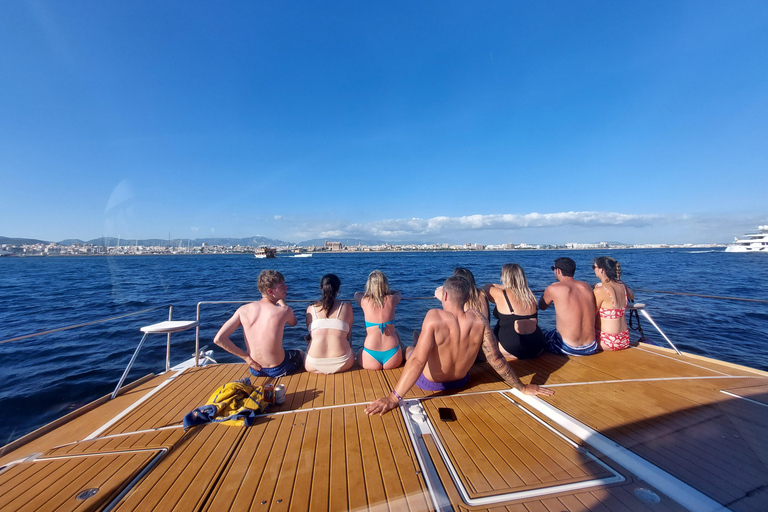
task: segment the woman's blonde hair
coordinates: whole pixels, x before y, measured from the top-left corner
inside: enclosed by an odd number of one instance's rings
[[[369,275],[366,285],[364,296],[370,299],[374,306],[382,309],[386,301],[386,297],[390,294],[388,280],[385,274],[378,270],[374,270]]]
[[[528,284],[526,276],[521,266],[517,264],[512,263],[503,265],[501,272],[501,280],[503,288],[512,292],[512,293],[519,302],[530,307],[536,307],[536,299]]]

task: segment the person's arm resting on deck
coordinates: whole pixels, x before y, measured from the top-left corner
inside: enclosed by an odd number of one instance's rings
[[[390,394],[387,397],[381,398],[369,404],[365,411],[369,415],[377,414],[382,415],[398,406],[399,400],[395,394],[403,397],[414,385],[424,370],[434,343],[434,335],[432,322],[427,322],[430,318],[430,311],[425,318],[418,341],[406,363],[400,378]]]

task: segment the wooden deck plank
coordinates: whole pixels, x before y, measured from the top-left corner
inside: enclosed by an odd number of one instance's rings
[[[500,432],[512,433],[507,426],[510,418],[509,411],[513,411],[515,419],[512,423],[528,428],[519,430],[519,434],[515,436],[521,448],[533,457],[539,465],[546,469],[550,476],[543,481],[563,482],[573,479],[580,480],[587,478],[597,478],[610,475],[577,452],[570,453],[574,449],[565,443],[560,438],[552,436],[548,430],[542,430],[542,425],[526,414],[513,407],[507,402],[494,397],[498,402],[494,403],[489,397],[478,397],[486,402],[476,410],[479,415],[487,415],[493,419]],[[503,409],[497,408],[499,401],[504,407]],[[566,450],[572,455],[566,456],[562,449]]]
[[[319,434],[320,414],[307,414],[305,421],[305,431],[311,434],[302,436],[295,476],[295,484],[291,498],[289,510],[296,512],[310,510],[312,494],[315,482],[313,476],[314,466],[323,466],[327,469],[327,458],[323,462],[319,440],[320,436],[311,435],[313,432]],[[327,495],[325,502],[327,507]]]
[[[765,464],[759,460],[733,432],[737,430],[726,425],[717,428],[721,433],[714,438],[707,433],[712,422],[721,422],[726,419],[722,411],[724,406],[742,406],[750,411],[750,419],[756,418],[754,406],[747,403],[741,404],[713,388],[709,391],[712,406],[703,407],[691,406],[687,409],[676,407],[673,415],[667,414],[633,422],[620,428],[626,430],[635,426],[644,425],[648,432],[642,442],[657,441],[661,436],[675,435],[681,449],[690,451],[710,461],[706,464],[716,465],[723,464],[727,470],[730,465],[734,470],[751,468],[755,470],[765,470]],[[654,384],[654,387],[674,392],[680,396],[690,397],[693,393],[690,388],[702,388],[701,384],[695,383],[669,384]],[[714,439],[706,450],[701,449],[702,439]],[[679,436],[689,431],[703,431]],[[703,393],[699,393],[699,398],[704,397]],[[705,401],[699,399],[699,404]],[[730,420],[734,419],[731,413]]]
[[[683,356],[669,355],[634,347],[616,352],[603,352],[578,360],[581,365],[600,371],[608,373],[616,379],[622,380],[648,378],[677,377],[692,377],[722,375],[729,372],[705,367]]]
[[[683,361],[721,372],[731,375],[752,376],[768,376],[768,372],[763,371],[724,361],[720,361],[701,356],[695,354],[685,353],[681,356],[676,354],[672,349],[664,347],[641,343],[637,348],[641,350],[654,353],[658,355],[667,356],[677,360]]]
[[[180,424],[185,414],[204,404],[218,387],[246,376],[247,372],[246,366],[242,364],[222,364],[196,368],[189,368],[171,382],[163,393],[157,393],[121,419],[115,424],[103,432],[102,436],[149,429]]]
[[[395,421],[399,414],[394,413],[384,417],[367,417],[362,406],[349,406],[308,411],[298,411],[259,419],[256,425],[248,429],[215,486],[204,509],[212,511],[227,510],[314,510],[319,511],[375,508],[390,503],[404,503],[413,510],[428,510],[423,485],[403,440],[404,426]],[[402,481],[401,473],[409,477],[408,482]]]
[[[349,508],[356,510],[361,509],[367,506],[367,497],[365,493],[366,485],[363,460],[362,461],[361,442],[357,425],[357,420],[355,408],[351,407],[339,409],[344,418],[344,449],[346,453]]]
[[[551,435],[548,430],[542,429],[542,425],[507,401],[495,395],[486,395],[466,398],[479,401],[474,411],[481,417],[486,416],[493,421],[495,426],[491,431],[501,432],[505,436],[497,446],[504,446],[510,443],[508,436],[514,432],[514,439],[519,445],[519,450],[524,451],[533,457],[533,462],[545,470],[547,475],[541,482],[563,482],[573,479],[598,478],[610,475],[575,451],[571,453],[573,449],[559,438]],[[515,432],[508,427],[510,422],[513,424],[528,427]],[[571,455],[567,456],[562,452],[565,448]]]
[[[323,406],[329,406],[337,404],[336,390],[337,382],[340,387],[343,386],[344,373],[350,373],[348,372],[344,372],[339,374],[324,375],[324,381]]]
[[[304,510],[330,510],[330,493],[333,492],[329,480],[329,476],[332,472],[331,460],[332,412],[328,410],[324,410],[310,416],[315,420],[312,424],[317,426],[316,435],[311,443],[307,441],[307,449],[313,450],[314,462],[311,471],[312,478],[311,485],[307,486],[311,491],[308,509],[295,508],[296,512],[304,512]]]
[[[168,385],[169,389],[163,393],[156,394],[140,406],[132,411],[111,427],[104,431],[102,435],[116,434],[158,427],[167,426],[180,423],[185,414],[204,402],[216,388],[212,385],[223,372],[229,370],[228,365],[222,365],[215,368],[191,368],[186,370],[176,378]],[[195,400],[207,390],[209,396]]]
[[[7,511],[27,511],[50,510],[72,511],[77,510],[97,510],[114,497],[150,460],[156,456],[157,452],[149,450],[141,452],[74,457],[64,457],[23,463],[23,465],[34,469],[31,475],[21,467],[14,467],[9,472],[19,471],[28,474],[24,481],[9,492],[0,483],[0,493],[3,497],[2,510]],[[76,496],[82,491],[91,488],[96,488],[100,491],[89,500],[77,500]],[[13,476],[5,474],[6,478]]]
[[[6,506],[11,510],[23,510],[24,502],[37,495],[49,485],[43,485],[44,479],[49,479],[52,483],[64,481],[66,479],[76,479],[84,469],[78,470],[78,466],[84,459],[58,459],[50,461],[29,463],[23,463],[11,468],[1,475],[0,486],[0,493]]]
[[[754,446],[763,446],[765,437],[768,433],[768,418],[761,426],[754,417],[766,417],[765,407],[730,398],[717,391],[718,384],[729,384],[730,378],[716,381],[698,381],[654,382],[649,385],[655,392],[648,394],[649,384],[632,382],[594,386],[560,388],[555,396],[546,399],[568,414],[577,418],[723,504],[742,499],[768,482],[767,452],[756,453]],[[738,434],[740,430],[747,432],[748,443]],[[743,418],[733,411],[738,408],[743,409]],[[750,424],[755,430],[750,432]]]
[[[211,492],[215,499],[206,501],[203,505],[203,510],[248,510],[251,504],[262,474],[266,469],[266,464],[262,462],[267,460],[271,447],[271,441],[277,433],[281,422],[280,418],[270,417],[257,419],[255,424],[243,432],[242,440],[237,446],[225,470],[226,477],[219,478]],[[218,425],[220,429],[226,427]]]
[[[438,435],[471,497],[482,497],[608,477],[609,473],[507,400],[498,394],[478,394],[436,398],[423,403]],[[451,406],[456,413],[457,422],[440,422],[437,409],[442,406]],[[527,483],[521,476],[521,472],[527,476]]]
[[[292,419],[289,433],[286,432],[288,425],[281,429],[280,435],[288,437],[281,463],[277,466],[269,466],[271,471],[277,473],[277,479],[275,484],[274,499],[269,511],[280,512],[289,510],[293,504],[293,499],[297,497],[306,503],[307,493],[294,493],[297,487],[306,487],[305,480],[299,470],[300,460],[302,456],[302,447],[304,439],[304,435],[307,431],[307,426],[309,414],[301,411],[291,415],[286,415],[284,421]],[[306,463],[301,466],[306,468]]]
[[[363,477],[365,489],[367,506],[386,504],[387,496],[383,479],[384,474],[397,476],[396,468],[391,465],[382,465],[372,431],[374,422],[380,428],[380,417],[372,420],[358,407],[350,407],[350,412],[354,414],[357,424],[360,453],[362,461]]]
[[[647,454],[658,453],[666,463],[671,464],[678,468],[683,468],[688,465],[695,466],[699,479],[704,473],[698,467],[709,467],[699,461],[691,464],[684,464],[675,463],[675,454],[680,458],[691,460],[696,460],[702,456],[707,456],[708,450],[702,446],[701,440],[694,436],[689,444],[685,442],[685,430],[691,426],[709,425],[713,415],[703,416],[699,413],[698,418],[686,419],[686,411],[683,410],[674,415],[674,418],[666,417],[654,421],[652,418],[635,421],[621,422],[598,430],[608,430],[619,436],[619,440],[625,446],[632,449],[641,450]],[[746,474],[742,482],[733,478],[730,472],[718,467],[717,471],[723,474],[726,481],[731,480],[734,485],[741,486],[747,485],[752,478]],[[721,434],[717,439],[715,444],[719,444],[723,437]],[[665,445],[655,450],[650,447]],[[743,473],[743,467],[740,471],[737,465],[738,473]],[[715,485],[720,486],[719,480]],[[670,443],[665,444],[668,438]],[[592,421],[597,421],[593,416]],[[686,451],[688,447],[691,451]],[[675,424],[676,419],[679,423]]]
[[[344,417],[343,411],[337,409],[331,410],[331,431],[330,444],[331,448],[330,481],[330,506],[329,510],[345,510],[350,509],[348,493],[348,481],[345,475],[350,471],[347,466]]]
[[[244,434],[244,429],[215,424],[209,424],[196,427],[187,432],[185,436],[142,480],[118,505],[114,510],[121,511],[142,510],[170,511],[192,510],[198,506],[214,484],[216,477],[226,463],[239,438]]]

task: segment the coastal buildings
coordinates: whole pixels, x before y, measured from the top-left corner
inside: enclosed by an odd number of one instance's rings
[[[499,251],[522,250],[547,250],[566,249],[571,250],[681,248],[708,248],[725,247],[721,244],[647,244],[635,245],[604,242],[596,243],[568,243],[560,245],[532,244],[527,243],[486,245],[474,243],[454,244],[441,243],[425,244],[383,244],[346,246],[342,242],[327,242],[321,247],[313,245],[306,247],[296,245],[275,247],[278,253],[352,252],[453,251]],[[212,254],[253,254],[257,247],[246,245],[211,245],[204,243],[198,246],[185,245],[148,246],[138,245],[108,246],[84,243],[68,245],[47,242],[30,244],[0,244],[0,256],[8,257],[19,256],[37,257],[44,256],[124,256],[147,255],[189,255]]]

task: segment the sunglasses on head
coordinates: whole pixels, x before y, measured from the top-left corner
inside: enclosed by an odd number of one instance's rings
[[[553,266],[552,265],[551,270],[554,271],[560,267],[554,266]]]

